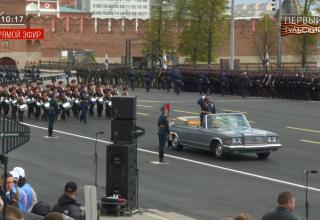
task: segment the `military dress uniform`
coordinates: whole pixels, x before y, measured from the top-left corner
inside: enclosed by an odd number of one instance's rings
[[[88,95],[83,92],[80,96],[80,111],[81,109],[80,122],[82,122],[83,121],[85,125],[87,122],[87,115],[89,103],[88,99]]]
[[[169,123],[167,116],[165,114],[166,108],[164,105],[161,109],[162,112],[158,120],[158,127],[159,145],[159,162],[164,162],[164,150],[165,144],[169,134],[170,134]]]
[[[59,110],[57,100],[56,102],[55,98],[51,98],[50,101],[50,106],[48,112],[48,120],[49,118],[48,123],[49,121],[48,126],[48,135],[49,137],[53,137],[53,128],[57,115],[57,114]]]

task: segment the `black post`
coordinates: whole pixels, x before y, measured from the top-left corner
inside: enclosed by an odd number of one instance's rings
[[[308,181],[309,171],[306,171],[306,180],[305,195],[305,214],[306,220],[308,220],[309,210],[308,194]]]
[[[104,134],[104,132],[100,131],[101,132],[96,132],[95,146],[94,151],[94,156],[95,172],[95,184],[96,188],[98,186],[97,183],[97,166],[98,162],[97,153],[97,140],[98,134]]]
[[[129,38],[128,43],[128,65],[131,66],[131,41]]]
[[[125,49],[126,47],[125,52],[125,64],[127,67],[128,63],[128,39],[126,39],[126,44]]]
[[[314,174],[318,173],[318,171],[316,170],[306,170],[304,171],[306,174],[306,180],[305,195],[305,214],[306,220],[309,220],[309,207],[308,194],[309,182],[308,184],[309,180],[309,173]]]
[[[162,23],[161,25],[162,21],[162,6],[163,0],[160,0],[159,13],[158,33],[158,42],[156,54],[156,57],[158,57],[161,52],[160,49],[161,51],[161,29]]]

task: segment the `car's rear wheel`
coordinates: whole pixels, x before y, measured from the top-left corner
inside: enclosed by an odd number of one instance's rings
[[[170,135],[172,136],[172,138],[171,142],[171,146],[173,149],[178,151],[183,149],[183,146],[180,144],[178,135],[174,133]]]
[[[271,153],[269,152],[265,152],[267,153],[257,153],[258,158],[263,160],[268,158],[269,157]]]
[[[227,153],[223,152],[223,148],[220,142],[213,142],[211,145],[211,150],[216,158],[219,159],[226,159],[226,154]]]

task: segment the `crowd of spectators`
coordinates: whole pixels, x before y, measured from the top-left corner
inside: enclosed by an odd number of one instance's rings
[[[73,220],[83,220],[85,216],[79,204],[76,199],[77,195],[77,183],[70,181],[65,184],[64,192],[58,199],[56,204],[52,207],[46,201],[38,201],[35,190],[32,187],[27,181],[25,170],[21,167],[16,167],[5,175],[1,175],[0,188],[0,219],[11,220]],[[294,194],[290,192],[281,192],[277,198],[277,207],[273,210],[262,215],[261,220],[301,220],[301,218],[294,214],[295,204],[296,200]],[[222,220],[251,220],[255,219],[249,214],[245,213],[241,213],[233,218],[225,218]]]
[[[11,220],[84,220],[84,214],[79,204],[76,200],[77,192],[77,183],[70,181],[65,184],[64,193],[58,199],[56,204],[52,207],[46,201],[38,201],[35,190],[32,187],[27,181],[25,171],[22,167],[16,167],[8,173],[1,176],[0,185],[0,219]]]
[[[20,78],[19,77],[19,70],[14,67],[0,66],[0,84],[6,83],[9,84],[18,82]]]

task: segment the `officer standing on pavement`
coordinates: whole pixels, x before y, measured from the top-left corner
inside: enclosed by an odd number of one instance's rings
[[[82,92],[80,95],[80,111],[81,109],[80,122],[82,122],[83,121],[85,125],[87,122],[86,118],[87,116],[88,109],[89,103],[89,98],[87,93],[86,92]]]
[[[178,67],[175,67],[173,71],[172,78],[173,76],[174,92],[178,95],[179,95],[181,90],[181,88],[183,84],[182,77],[180,70]]]
[[[50,106],[48,112],[48,123],[48,137],[54,137],[53,134],[53,128],[55,121],[57,117],[57,112],[58,114],[59,110],[58,104],[53,94],[52,96],[49,103],[50,103]]]
[[[153,79],[152,76],[150,68],[149,70],[147,70],[144,76],[145,80],[145,86],[146,92],[149,92],[150,91],[151,83]]]
[[[162,113],[161,114],[159,117],[158,122],[158,127],[159,145],[159,162],[162,163],[164,162],[164,150],[165,144],[168,138],[169,133],[170,135],[169,123],[168,118],[169,104],[164,104],[160,109]]]
[[[205,81],[205,77],[203,73],[201,71],[197,79],[197,88],[200,95],[202,95],[203,91],[203,86]]]
[[[221,95],[224,96],[226,92],[228,80],[226,76],[225,72],[222,72],[219,77],[220,91]]]
[[[130,67],[128,75],[130,83],[131,88],[132,88],[133,91],[135,87],[135,82],[138,78],[137,73],[132,67]]]

